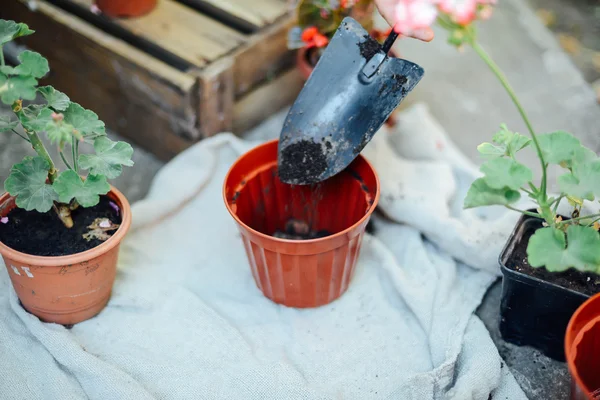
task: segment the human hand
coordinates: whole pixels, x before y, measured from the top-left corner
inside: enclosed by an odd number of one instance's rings
[[[382,17],[393,27],[395,31],[404,36],[410,37],[427,42],[431,41],[434,37],[434,33],[430,26],[435,20],[437,11],[431,1],[423,0],[375,0],[375,3]]]

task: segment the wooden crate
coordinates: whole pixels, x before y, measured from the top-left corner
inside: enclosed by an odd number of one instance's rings
[[[164,159],[168,159],[199,140],[222,131],[244,132],[294,100],[304,83],[294,67],[295,54],[286,49],[286,36],[293,19],[287,0],[159,0],[157,8],[148,15],[134,19],[111,19],[91,12],[92,0],[6,0],[0,8],[0,17],[26,23],[38,32],[22,41],[24,45],[48,57],[52,73],[41,82],[56,87],[84,106],[97,112],[110,128]]]

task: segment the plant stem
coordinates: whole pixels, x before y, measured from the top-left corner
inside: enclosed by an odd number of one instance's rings
[[[540,192],[543,201],[545,201],[547,197],[546,189],[547,185],[547,165],[544,160],[540,145],[531,123],[513,89],[506,77],[499,67],[479,44],[479,43],[474,40],[469,42],[475,51],[488,66],[498,79],[507,92],[520,114],[528,129],[534,143],[542,168],[542,178]]]
[[[4,48],[0,47],[0,64],[1,66],[5,66],[5,60],[4,56],[3,49]]]
[[[14,133],[23,139],[29,142],[32,142],[28,138],[22,135],[17,131],[15,129],[11,129],[13,133]]]
[[[48,162],[49,166],[48,178],[51,184],[52,184],[58,175],[58,171],[55,166],[53,161],[43,143],[39,137],[36,132],[27,132],[30,142],[33,148],[39,156],[43,158]]]
[[[591,222],[588,226],[593,226],[593,224],[599,221],[600,221],[600,217],[596,219]]]
[[[561,201],[565,196],[564,194],[561,194],[558,198],[554,200],[554,202],[549,205],[553,206],[551,205],[554,204],[554,209],[553,207],[554,214],[556,214],[560,203]]]
[[[529,195],[535,197],[535,193],[534,193],[531,191],[523,187],[520,189],[525,192]]]
[[[60,156],[63,162],[69,169],[73,170],[73,168],[69,163],[66,158],[62,150],[60,151],[59,152]]]
[[[74,137],[72,137],[72,155],[74,168],[74,171],[78,173],[79,166],[78,165],[78,151],[79,141]]]
[[[563,225],[582,220],[587,219],[593,218],[600,217],[600,213],[596,214],[592,214],[584,216],[576,217],[578,218],[574,218],[567,220],[563,221],[558,225]]]
[[[505,205],[505,207],[509,209],[523,214],[526,215],[538,218],[542,218],[542,216],[540,214],[518,209],[513,207],[509,205]]]

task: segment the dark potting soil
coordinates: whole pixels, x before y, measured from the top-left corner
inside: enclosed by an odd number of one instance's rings
[[[374,39],[368,35],[364,36],[365,41],[358,43],[359,49],[361,56],[365,58],[366,60],[370,60],[374,55],[381,51],[381,45]]]
[[[306,222],[292,219],[286,223],[285,231],[278,230],[272,235],[277,238],[292,240],[307,240],[321,238],[331,235],[331,233],[325,230],[317,231],[311,230],[309,226]]]
[[[541,221],[538,223],[530,223],[529,229],[525,230],[522,239],[518,242],[514,248],[513,254],[507,259],[506,266],[508,268],[559,286],[589,295],[600,292],[600,276],[592,273],[584,273],[572,268],[563,272],[550,272],[543,268],[534,268],[529,265],[526,251],[529,240],[536,230],[542,227]]]
[[[318,177],[327,169],[326,155],[326,151],[322,145],[311,140],[303,140],[285,147],[281,154],[281,158],[279,162],[278,174],[281,181],[290,184],[300,184],[313,183],[318,181]]]
[[[99,204],[90,208],[79,207],[71,213],[75,225],[69,229],[65,227],[53,210],[46,213],[40,213],[16,208],[9,212],[7,224],[0,223],[0,241],[10,248],[30,255],[41,256],[62,256],[76,254],[93,248],[103,243],[99,239],[85,240],[82,235],[90,231],[88,227],[98,218],[107,218],[115,224],[121,224],[120,212],[113,209],[107,196],[101,196]],[[105,232],[112,236],[117,230]]]

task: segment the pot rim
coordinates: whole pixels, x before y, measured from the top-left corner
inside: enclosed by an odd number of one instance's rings
[[[118,245],[126,235],[131,225],[132,218],[130,205],[126,197],[117,189],[110,184],[110,190],[107,195],[113,194],[120,207],[122,218],[121,224],[116,233],[103,243],[91,249],[79,253],[63,256],[38,256],[20,252],[9,247],[0,241],[0,254],[21,263],[47,267],[53,267],[59,265],[69,265],[81,263],[97,257],[107,252]],[[9,193],[4,193],[0,198],[0,206],[12,197]]]
[[[578,332],[574,332],[574,326],[579,316],[590,304],[600,300],[600,293],[598,293],[592,296],[577,309],[571,318],[567,327],[564,343],[564,349],[569,372],[577,385],[588,394],[590,393],[590,389],[584,384],[575,365],[574,361],[577,350],[575,347],[578,343],[576,343],[577,336],[582,332],[588,329],[590,324],[595,321],[598,317],[587,322]]]
[[[320,238],[304,240],[285,239],[265,234],[254,229],[242,221],[233,211],[230,206],[227,196],[227,181],[230,174],[237,164],[240,159],[250,153],[260,148],[268,146],[279,141],[279,139],[273,139],[254,147],[243,154],[232,164],[224,178],[223,189],[223,197],[227,210],[237,223],[244,227],[248,231],[262,238],[281,243],[285,243],[296,244],[300,243],[305,244],[311,244],[329,241],[335,238],[345,235],[370,218],[377,206],[380,195],[380,183],[378,175],[373,167],[365,157],[360,154],[356,157],[362,159],[373,173],[375,180],[375,195],[372,203],[363,217],[349,227],[331,235]]]
[[[544,280],[507,267],[505,264],[504,259],[513,251],[516,244],[516,237],[520,234],[519,230],[527,221],[539,219],[531,216],[522,215],[517,222],[501,251],[498,257],[498,262],[504,275],[509,274],[514,275],[522,281],[526,280],[535,282],[535,283],[547,285],[555,289],[557,289],[585,298],[586,300],[591,298],[593,296],[568,288],[566,288],[555,283]]]

